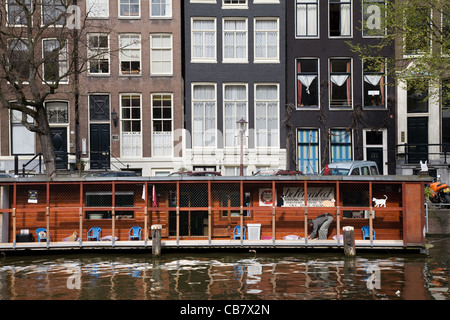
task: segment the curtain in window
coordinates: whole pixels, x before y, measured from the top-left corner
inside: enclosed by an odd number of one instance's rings
[[[245,59],[247,56],[247,52],[246,45],[247,47],[247,42],[246,21],[242,20],[224,20],[224,59]]]
[[[236,123],[240,119],[246,117],[247,101],[247,91],[245,86],[239,85],[231,85],[225,87],[224,101],[225,125],[225,146],[229,147],[237,145],[235,137],[236,137],[238,129]]]
[[[261,85],[256,87],[256,121],[255,126],[257,147],[263,147],[278,146],[278,124],[279,120],[278,111],[278,90],[276,86],[265,85]]]
[[[215,35],[214,20],[194,20],[193,23],[193,36],[192,40],[193,46],[193,58],[215,58]]]
[[[350,0],[341,0],[341,2],[347,2],[343,4],[341,4],[340,17],[340,30],[341,36],[350,35],[351,33],[351,5]]]
[[[317,36],[318,32],[317,27],[318,26],[317,19],[317,0],[304,0],[302,4],[297,4],[297,36]]]
[[[193,97],[194,101],[193,106],[193,147],[211,146],[215,146],[215,120],[216,116],[215,111],[216,107],[215,98],[215,86],[208,86],[196,85],[193,90]]]
[[[352,150],[351,132],[343,129],[336,129],[331,131],[331,162],[344,161],[352,161]]]
[[[260,58],[273,59],[278,58],[278,25],[276,20],[257,20],[255,27],[256,30],[255,35],[255,58]]]
[[[381,97],[381,105],[384,106],[385,96],[384,91],[385,93],[384,82],[384,76],[380,75],[364,75],[364,81],[372,85],[373,86],[379,86],[380,93]]]
[[[122,156],[125,157],[137,157],[141,156],[141,149],[142,151],[141,144],[142,146],[141,132],[123,132],[122,135]]]
[[[298,170],[299,170],[306,174],[313,174],[318,172],[319,168],[319,145],[318,130],[314,129],[302,129],[298,131],[298,151]]]
[[[170,132],[153,132],[153,156],[172,156],[172,133]]]

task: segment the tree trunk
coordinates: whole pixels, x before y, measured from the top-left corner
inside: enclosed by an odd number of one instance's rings
[[[46,111],[44,107],[41,108],[37,108],[37,119],[39,130],[38,134],[40,142],[42,155],[43,155],[44,163],[47,177],[57,177],[56,160],[52,138],[50,132],[50,128],[47,117]]]

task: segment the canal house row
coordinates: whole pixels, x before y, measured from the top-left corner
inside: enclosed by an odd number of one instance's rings
[[[200,248],[207,247],[338,247],[342,245],[342,227],[354,226],[356,246],[371,248],[422,248],[425,243],[424,235],[425,211],[423,201],[425,179],[419,176],[349,177],[333,177],[303,176],[299,177],[258,177],[144,178],[140,177],[124,178],[57,178],[50,180],[36,178],[2,179],[0,185],[1,195],[0,208],[1,224],[0,249],[54,249],[92,247],[99,248],[143,248],[152,247],[150,226],[160,225],[163,250],[172,247]],[[334,217],[326,240],[311,240],[306,237],[313,231],[307,228],[307,220],[328,212]],[[102,228],[97,241],[88,241],[87,234],[92,227]],[[140,238],[129,238],[130,229],[137,226],[143,229]],[[39,242],[38,228],[44,228],[48,236]],[[368,228],[368,237],[363,239],[363,227]],[[242,235],[236,235],[236,229],[246,230]],[[278,201],[284,195],[284,204],[280,207]],[[78,238],[71,238],[76,231]]]

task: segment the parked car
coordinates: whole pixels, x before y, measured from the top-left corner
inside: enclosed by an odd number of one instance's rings
[[[170,176],[174,176],[178,177],[187,176],[221,176],[221,174],[220,172],[212,171],[182,171],[180,172],[175,172],[168,175]]]
[[[107,172],[103,172],[98,174],[97,176],[100,177],[134,177],[139,176],[133,171],[111,171]]]
[[[350,161],[346,162],[334,162],[324,166],[326,167],[322,170],[321,175],[379,175],[379,171],[377,165],[374,161]]]
[[[290,170],[260,170],[253,174],[253,176],[272,176],[276,175],[276,176],[280,175],[287,176],[293,176],[302,175],[304,174],[300,171]]]
[[[9,174],[5,173],[4,173],[0,173],[0,178],[11,178],[14,177]]]

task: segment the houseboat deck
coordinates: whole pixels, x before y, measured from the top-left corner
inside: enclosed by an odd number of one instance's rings
[[[343,242],[334,240],[307,240],[302,239],[300,240],[230,240],[167,240],[161,241],[162,250],[185,249],[197,250],[208,249],[252,249],[256,250],[261,249],[267,250],[286,249],[296,250],[305,249],[339,249],[343,248]],[[148,241],[116,241],[113,243],[110,241],[95,241],[53,242],[48,243],[44,242],[6,243],[0,243],[0,251],[62,251],[83,249],[84,250],[94,250],[98,249],[111,250],[134,250],[151,251],[152,245],[151,239]],[[403,241],[399,240],[355,240],[355,247],[361,249],[386,250],[401,250],[405,249]],[[414,247],[407,250],[418,249],[422,249],[419,247]]]
[[[236,177],[156,178],[152,177],[114,178],[62,178],[50,179],[38,178],[0,179],[0,251],[21,250],[132,249],[152,249],[150,226],[161,225],[161,250],[180,249],[276,249],[343,248],[342,231],[345,226],[354,226],[356,248],[381,249],[408,249],[421,248],[425,245],[424,230],[425,221],[424,186],[430,179],[417,176],[343,176],[338,177],[302,176],[298,177]],[[329,228],[328,240],[314,240],[304,239],[313,231],[308,228],[308,221],[324,213],[333,215],[333,221]],[[100,237],[110,241],[87,241],[87,234],[93,226],[101,229]],[[142,231],[139,241],[129,241],[129,231],[138,225]],[[38,242],[37,228],[43,228],[51,238]],[[74,242],[67,241],[76,231],[79,238]],[[245,230],[243,239],[235,234],[237,229]],[[363,235],[362,228],[368,228],[367,239]],[[280,205],[280,196],[284,194],[284,204]]]

